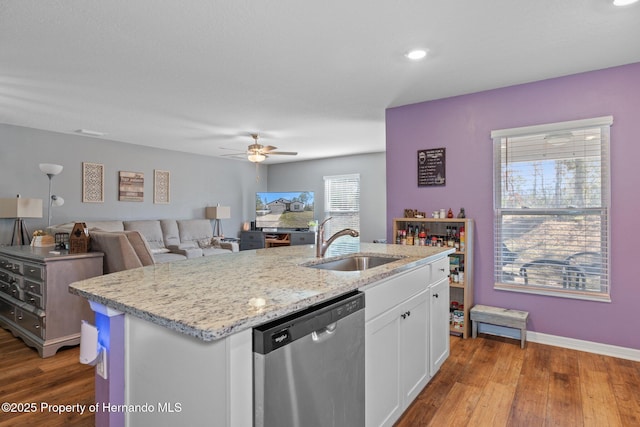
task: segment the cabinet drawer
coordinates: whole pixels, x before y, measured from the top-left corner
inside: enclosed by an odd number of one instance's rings
[[[40,338],[44,338],[44,327],[45,317],[40,317],[16,308],[15,321],[16,323],[23,328],[29,331]]]
[[[12,273],[22,274],[22,263],[19,261],[13,260],[9,258],[0,258],[0,268],[9,271],[14,272]]]
[[[25,291],[24,296],[24,301],[36,307],[44,310],[44,305],[42,296],[26,292]]]
[[[311,245],[315,244],[315,234],[311,233],[291,233],[290,238],[290,245],[305,245],[307,244]]]
[[[19,287],[22,287],[23,280],[22,276],[16,275],[9,273],[4,272],[0,272],[0,284],[3,284],[7,286],[16,285]],[[3,288],[5,288],[6,289],[7,288],[3,286]]]
[[[0,298],[0,316],[13,322],[15,321],[15,310],[14,305]]]
[[[21,288],[15,283],[13,283],[8,285],[8,289],[4,292],[6,293],[14,298],[21,300],[23,300],[23,292]]]
[[[32,294],[42,295],[42,283],[28,280],[24,280],[24,282],[23,289],[27,292],[34,293]]]
[[[429,273],[428,266],[423,266],[411,271],[395,276],[383,281],[379,282],[373,286],[365,289],[366,302],[365,315],[365,320],[367,321],[397,305],[407,300],[418,293],[426,289],[429,284]]]
[[[433,262],[432,264],[431,279],[431,283],[436,283],[449,276],[450,272],[449,269],[449,257],[445,257],[441,259]]]
[[[23,273],[25,277],[28,277],[36,279],[43,280],[44,278],[44,269],[42,266],[38,265],[28,264],[24,264],[24,270],[23,268],[24,273]]]

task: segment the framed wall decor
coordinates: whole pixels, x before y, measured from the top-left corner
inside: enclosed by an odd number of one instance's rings
[[[120,171],[119,174],[119,201],[129,201],[142,202],[144,199],[144,173]]]
[[[154,204],[166,204],[170,203],[170,172],[162,170],[154,170]]]
[[[446,182],[446,148],[437,148],[435,149],[430,149],[418,150],[417,165],[417,176],[418,186],[444,186]]]
[[[82,165],[82,203],[104,203],[104,165],[99,163],[83,162]]]

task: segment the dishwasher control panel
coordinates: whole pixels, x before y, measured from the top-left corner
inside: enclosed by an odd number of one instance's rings
[[[266,354],[288,344],[313,332],[319,331],[360,310],[365,308],[364,292],[354,291],[339,297],[329,300],[292,314],[275,320],[255,328],[253,332],[253,348],[255,353]]]

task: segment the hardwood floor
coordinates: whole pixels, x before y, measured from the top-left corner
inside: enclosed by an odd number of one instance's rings
[[[55,356],[44,359],[40,358],[36,350],[25,345],[23,341],[15,337],[9,332],[0,328],[0,404],[8,403],[21,404],[36,404],[33,412],[20,411],[14,412],[0,411],[0,427],[19,426],[94,426],[94,414],[86,412],[81,416],[76,412],[61,414],[49,411],[53,408],[43,408],[42,404],[57,405],[68,405],[79,404],[87,406],[94,403],[94,367],[79,364],[79,346],[59,350]]]
[[[520,349],[518,341],[482,335],[479,339],[461,339],[451,336],[451,355],[437,374],[399,421],[395,427],[440,426],[571,426],[640,426],[640,363],[529,342],[524,350]],[[58,414],[40,410],[42,403],[91,405],[94,401],[94,368],[78,363],[79,347],[64,349],[51,358],[41,359],[35,351],[3,329],[0,329],[0,403],[35,403],[38,409],[33,413],[8,413],[0,410],[0,427],[17,426],[94,426],[94,415],[88,412],[83,415],[76,413]]]
[[[396,425],[396,427],[440,426],[561,426],[565,427],[640,426],[640,362],[636,362],[528,342],[524,350],[520,348],[519,341],[482,335],[477,339],[462,339],[451,336],[451,353],[449,358]]]

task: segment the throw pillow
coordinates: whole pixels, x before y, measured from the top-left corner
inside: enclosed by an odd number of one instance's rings
[[[201,239],[197,240],[198,246],[203,249],[212,247],[212,240],[208,238],[204,239]]]

